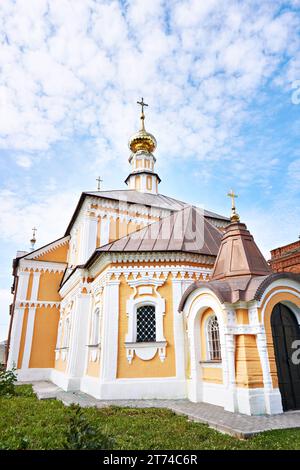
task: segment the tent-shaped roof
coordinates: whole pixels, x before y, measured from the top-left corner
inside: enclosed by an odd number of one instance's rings
[[[223,237],[218,255],[215,264],[212,276],[212,280],[217,280],[240,276],[257,275],[267,275],[271,273],[271,269],[257,246],[252,236],[244,223],[236,222],[227,226]]]

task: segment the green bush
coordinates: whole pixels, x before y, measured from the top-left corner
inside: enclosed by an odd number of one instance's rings
[[[72,404],[69,409],[69,420],[64,448],[69,450],[108,449],[108,450],[113,448],[113,440],[109,436],[94,425],[90,424],[79,405]]]
[[[0,372],[0,396],[14,396],[15,394],[15,382],[17,381],[17,377],[15,371],[17,370],[14,368],[11,370],[5,370]]]

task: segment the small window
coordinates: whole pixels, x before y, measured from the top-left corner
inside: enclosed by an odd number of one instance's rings
[[[67,317],[64,324],[64,330],[63,343],[63,347],[65,348],[69,347],[70,339],[71,328],[70,317]]]
[[[155,307],[152,305],[145,305],[137,308],[137,331],[136,342],[152,342],[156,341],[156,328]]]
[[[214,315],[209,318],[207,324],[207,334],[208,356],[208,360],[215,361],[221,361],[221,349],[219,331],[219,326],[218,321],[216,316]]]
[[[56,347],[56,349],[59,349],[61,347],[62,331],[62,320],[59,321],[59,322],[57,338]]]
[[[100,309],[98,308],[96,308],[93,314],[92,326],[91,337],[91,344],[94,345],[99,344],[100,338]]]

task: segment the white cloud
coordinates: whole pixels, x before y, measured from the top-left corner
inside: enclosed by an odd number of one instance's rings
[[[296,40],[297,16],[292,12],[281,12],[277,3],[245,2],[237,6],[236,2],[212,1],[201,2],[194,0],[166,3],[160,0],[137,0],[126,3],[85,0],[28,0],[25,7],[23,1],[7,2],[0,15],[2,25],[0,109],[0,144],[3,149],[44,150],[61,139],[71,139],[78,133],[91,134],[109,141],[112,154],[118,154],[137,122],[134,106],[137,96],[144,95],[154,109],[148,113],[147,122],[156,132],[162,154],[171,159],[177,156],[190,158],[204,141],[200,158],[223,157],[222,148],[234,149],[234,137],[243,121],[243,111],[255,93],[281,62],[282,55],[296,52]]]
[[[35,199],[30,202],[19,193],[7,190],[0,191],[0,196],[1,200],[0,211],[1,238],[16,244],[22,249],[28,249],[33,226],[38,227],[37,238],[37,246],[41,246],[59,237],[64,235],[67,223],[71,216],[75,206],[77,198],[75,194],[61,191],[57,192],[50,192],[48,187],[46,192],[35,194]],[[53,183],[52,179],[49,183],[51,189],[53,189]]]
[[[32,163],[32,159],[27,155],[19,155],[16,157],[16,161],[17,165],[23,168],[25,168],[27,169],[31,167]]]

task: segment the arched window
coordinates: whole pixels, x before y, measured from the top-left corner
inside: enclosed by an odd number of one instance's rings
[[[209,317],[208,321],[207,322],[207,344],[208,360],[215,361],[221,361],[221,350],[219,330],[219,326],[217,318],[214,314],[213,316]]]
[[[98,345],[100,341],[100,309],[98,308],[96,308],[93,314],[92,324],[91,335],[91,344],[94,345]]]
[[[62,331],[62,320],[59,321],[59,322],[57,338],[56,347],[56,349],[59,349],[61,347]]]
[[[64,328],[63,343],[63,347],[65,348],[69,347],[70,340],[71,326],[70,317],[68,317],[65,319]]]
[[[156,342],[156,323],[155,310],[155,306],[151,305],[144,305],[137,308],[136,329],[136,342]]]

